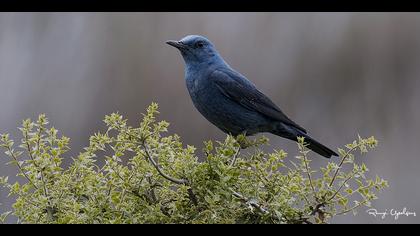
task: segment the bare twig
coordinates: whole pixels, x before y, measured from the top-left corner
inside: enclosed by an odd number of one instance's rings
[[[48,204],[47,211],[48,219],[52,220],[56,220],[55,212],[56,214],[55,209],[52,205],[49,193],[48,194],[47,184],[45,180],[44,172],[43,171],[36,162],[36,161],[32,153],[32,152],[28,137],[28,132],[26,131],[24,135],[25,142],[27,147],[29,157],[30,157],[33,162],[34,166],[38,169],[42,183],[43,187],[44,195],[47,199],[48,200]],[[37,148],[37,152],[40,152],[40,148],[39,148],[41,136],[41,127],[38,127]]]
[[[34,184],[26,173],[23,169],[22,164],[21,166],[16,156],[12,151],[10,147],[7,147],[7,149],[13,159],[15,160],[16,164],[20,171],[29,182],[30,183],[36,188],[34,189],[38,189],[38,187]]]
[[[240,152],[241,149],[245,149],[246,147],[241,146],[244,145],[239,141],[238,140],[239,135],[234,138],[238,145],[239,145],[238,148],[235,153],[232,160],[230,165],[231,167],[234,166],[235,163],[238,156],[239,156]],[[242,134],[245,138],[247,134],[247,131],[245,131]],[[246,141],[246,138],[245,139]]]
[[[155,188],[160,185],[153,183],[152,178],[149,176],[146,177],[146,178],[150,186],[149,192],[147,192],[151,194],[149,195],[152,201],[152,202],[156,203],[157,202],[157,198],[155,192]]]
[[[368,200],[364,200],[364,201],[354,205],[353,207],[347,210],[342,211],[336,214],[337,215],[342,215],[347,214],[347,213],[352,211],[363,205],[368,202]]]
[[[333,197],[331,197],[327,200],[330,201],[336,197],[336,196],[346,184],[350,179],[354,177],[356,173],[354,171],[350,176],[349,175],[341,185],[335,192],[332,196]]]
[[[133,140],[129,140],[134,144],[136,144],[142,146],[144,150],[146,155],[145,154],[146,157],[152,164],[159,173],[161,176],[170,181],[177,184],[187,184],[188,182],[187,180],[183,179],[177,179],[168,175],[165,173],[163,171],[152,157],[146,143],[145,138],[143,138],[140,142]],[[138,139],[138,137],[127,132],[125,132],[126,134],[134,139]]]
[[[170,176],[163,172],[163,171],[155,161],[152,157],[145,141],[142,142],[142,147],[144,148],[147,159],[149,160],[161,176],[170,181],[176,184],[185,185],[189,186],[190,184],[190,182],[186,179],[178,179]],[[196,196],[191,187],[189,187],[187,191],[188,191],[188,195],[192,203],[197,206],[198,204],[198,200]]]
[[[234,196],[238,198],[246,204],[248,204],[257,209],[261,212],[265,214],[268,214],[271,213],[259,204],[255,202],[251,201],[247,198],[245,197],[241,194],[231,189],[232,192]]]
[[[317,199],[316,191],[315,190],[312,179],[310,169],[308,163],[307,157],[305,153],[303,152],[302,151],[304,162],[304,163],[307,174],[311,188],[313,192],[315,199]]]
[[[147,158],[152,164],[161,176],[170,181],[177,184],[187,184],[188,182],[187,180],[183,179],[178,179],[170,176],[163,172],[163,171],[155,161],[152,157],[150,153],[146,143],[144,142],[142,142],[142,147],[143,147]]]
[[[159,165],[153,158],[150,152],[146,142],[148,136],[145,138],[143,138],[139,141],[141,142],[135,141],[139,138],[127,132],[124,132],[129,136],[131,137],[135,140],[130,140],[131,143],[134,144],[141,146],[144,150],[144,155],[146,159],[147,160],[151,163],[162,177],[176,184],[185,185],[190,185],[189,181],[186,179],[178,179],[170,176],[163,171]],[[194,205],[198,205],[198,200],[196,196],[191,187],[189,188],[188,189],[188,195],[191,201]]]
[[[328,186],[331,187],[332,187],[333,184],[337,176],[339,171],[345,160],[353,150],[354,150],[360,145],[357,145],[355,146],[346,152],[346,153],[342,158],[339,164],[337,169],[334,174],[333,177]]]
[[[240,144],[235,154],[234,155],[230,164],[230,167],[234,166],[235,163],[238,156],[239,156],[241,148]]]
[[[44,195],[49,199],[49,196],[48,191],[46,187],[46,183],[44,178],[44,174],[42,170],[38,165],[33,155],[32,154],[31,147],[29,143],[28,134],[29,133],[25,132],[24,137],[28,152],[28,154],[32,161],[35,167],[39,170],[40,174],[40,177],[43,184]],[[40,137],[37,138],[40,139]]]

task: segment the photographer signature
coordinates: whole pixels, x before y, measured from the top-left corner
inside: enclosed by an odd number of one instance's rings
[[[395,220],[397,220],[401,217],[399,216],[412,216],[416,217],[416,212],[410,212],[405,206],[401,211],[395,210],[397,209],[391,209],[389,212],[387,208],[385,211],[381,212],[380,212],[376,209],[372,208],[367,210],[366,212],[370,215],[374,216],[375,217],[381,217],[379,218],[384,219],[388,216],[394,217]]]

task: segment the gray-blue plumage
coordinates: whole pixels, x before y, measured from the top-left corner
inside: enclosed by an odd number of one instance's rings
[[[191,35],[185,37],[179,41],[167,41],[168,44],[179,49],[185,61],[185,73],[186,85],[194,105],[201,114],[213,124],[226,133],[234,135],[244,134],[251,135],[262,132],[269,132],[282,137],[296,141],[298,136],[303,136],[309,145],[308,147],[319,154],[326,157],[337,156],[336,153],[308,136],[306,130],[294,122],[283,113],[270,99],[257,89],[255,85],[244,76],[232,69],[223,59],[210,41],[203,36]]]

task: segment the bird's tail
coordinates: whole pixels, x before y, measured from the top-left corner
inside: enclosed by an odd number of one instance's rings
[[[312,138],[306,134],[301,134],[301,137],[304,137],[304,142],[308,144],[308,148],[322,156],[326,157],[327,158],[331,158],[331,156],[338,156],[338,154],[322,144]]]
[[[305,133],[303,131],[295,129],[295,128],[287,126],[280,124],[277,128],[273,134],[275,134],[288,139],[295,141],[297,141],[297,137],[304,137],[304,142],[308,144],[308,148],[313,151],[324,157],[329,158],[331,158],[331,156],[338,156],[338,154],[322,144],[315,140]]]

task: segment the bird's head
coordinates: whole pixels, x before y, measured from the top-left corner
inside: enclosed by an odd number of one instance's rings
[[[178,41],[171,40],[166,42],[168,44],[178,49],[181,53],[184,59],[187,64],[193,64],[205,62],[210,62],[220,60],[219,55],[213,44],[206,38],[202,36],[196,35],[189,35]]]

